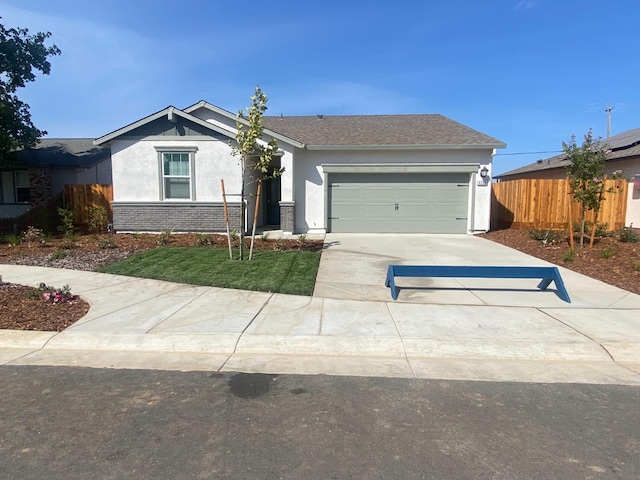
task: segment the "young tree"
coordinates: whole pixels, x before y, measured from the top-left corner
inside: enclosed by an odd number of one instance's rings
[[[563,150],[570,163],[566,166],[567,175],[572,191],[573,198],[581,204],[580,246],[582,246],[585,232],[586,212],[592,210],[597,214],[604,198],[605,186],[605,165],[608,146],[602,144],[599,138],[594,138],[591,129],[584,136],[583,144],[579,147],[573,134],[569,143],[563,142]],[[591,228],[595,230],[596,224]]]
[[[20,101],[16,94],[18,88],[24,87],[26,83],[35,80],[35,70],[39,71],[44,74],[49,74],[51,67],[47,57],[61,54],[57,46],[53,45],[49,47],[45,46],[45,40],[51,36],[50,32],[40,32],[30,36],[27,28],[6,28],[0,23],[0,163],[6,160],[7,154],[19,148],[25,148],[34,146],[39,138],[47,133],[38,129],[32,123],[28,104]]]
[[[262,138],[264,129],[263,120],[264,113],[267,109],[267,95],[256,85],[255,93],[251,98],[251,106],[246,108],[246,115],[240,110],[238,114],[236,141],[236,145],[232,145],[232,154],[240,158],[241,174],[241,215],[240,238],[240,260],[244,260],[245,216],[245,186],[249,169],[255,171],[264,179],[269,175],[271,162],[278,149],[275,138],[271,138],[268,143],[263,143]],[[274,171],[273,176],[278,176],[282,174],[283,170]]]

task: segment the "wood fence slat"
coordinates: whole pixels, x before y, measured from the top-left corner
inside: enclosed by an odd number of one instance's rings
[[[545,229],[549,228],[560,229],[567,228],[570,208],[575,222],[581,215],[579,204],[571,201],[570,186],[567,179],[516,179],[492,184],[492,212],[491,220],[492,228],[510,228],[521,229],[536,228]],[[609,230],[616,230],[622,228],[625,224],[628,183],[624,181],[606,180],[605,190],[613,189],[613,192],[605,194],[599,215],[598,223],[607,223]],[[588,212],[587,220],[593,222],[594,217],[593,212]]]
[[[113,198],[113,190],[112,185],[101,185],[97,184],[85,185],[69,184],[64,186],[64,195],[66,208],[72,210],[74,214],[74,223],[78,225],[85,225],[89,219],[89,209],[91,205],[103,206],[106,209],[108,221],[112,223],[113,215],[111,204]]]

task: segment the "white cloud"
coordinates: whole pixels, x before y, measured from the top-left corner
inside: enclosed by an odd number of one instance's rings
[[[215,52],[205,57],[189,48],[186,40],[150,38],[138,32],[105,24],[93,19],[45,14],[0,3],[3,25],[28,28],[31,33],[49,31],[53,34],[49,41],[61,49],[62,55],[50,59],[52,66],[50,76],[39,76],[19,92],[19,96],[31,106],[32,119],[37,127],[48,131],[50,136],[99,136],[178,101],[175,97],[179,85],[183,91],[188,81],[189,71],[204,61],[215,63]]]
[[[515,8],[516,10],[527,9],[531,9],[535,7],[537,5],[536,1],[532,0],[521,0],[516,4]]]

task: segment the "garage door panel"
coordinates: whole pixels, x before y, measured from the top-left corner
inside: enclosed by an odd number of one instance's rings
[[[388,203],[395,204],[396,198],[396,190],[391,186],[384,185],[383,187],[369,184],[362,185],[362,192],[361,197],[364,201],[373,203],[382,204]]]
[[[468,174],[452,173],[454,174],[331,174],[329,188],[330,230],[336,232],[409,233],[466,233],[468,209]]]
[[[337,232],[346,233],[360,233],[364,231],[364,222],[360,219],[351,219],[347,220],[339,219],[332,219],[331,223],[333,231]]]
[[[395,219],[369,218],[364,221],[363,225],[364,229],[363,232],[374,233],[397,233],[397,220]]]
[[[396,215],[395,206],[391,204],[388,203],[384,204],[364,205],[362,210],[364,218],[394,218]]]

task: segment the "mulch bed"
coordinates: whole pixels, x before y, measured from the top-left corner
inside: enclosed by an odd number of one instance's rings
[[[77,297],[71,301],[63,303],[53,303],[45,301],[35,288],[14,284],[0,283],[0,325],[0,329],[52,331],[59,332],[71,325],[84,316],[89,310],[89,303]]]
[[[566,236],[561,242],[545,245],[542,241],[531,238],[529,230],[520,230],[507,229],[489,232],[480,236],[544,260],[640,295],[640,243],[631,243],[621,242],[617,236],[597,238],[593,248],[586,245],[582,247],[576,246],[576,253],[573,260],[564,259],[570,247]]]

